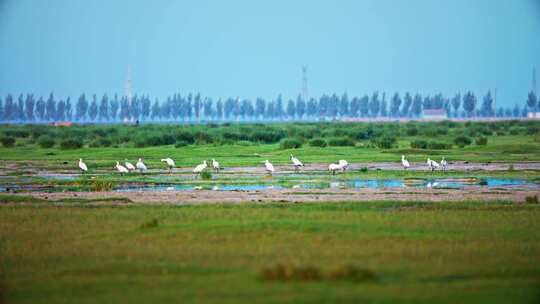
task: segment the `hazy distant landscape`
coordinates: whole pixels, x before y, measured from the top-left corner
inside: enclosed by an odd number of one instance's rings
[[[0,0],[0,299],[0,303],[484,303],[538,303],[540,295],[540,107],[536,70],[540,64],[540,1],[444,0],[234,1],[134,0],[128,1]]]

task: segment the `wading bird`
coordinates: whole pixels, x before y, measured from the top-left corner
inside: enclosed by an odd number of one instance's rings
[[[122,175],[125,173],[129,173],[129,170],[125,167],[121,165],[120,164],[117,160],[116,164],[115,168],[116,168],[118,172]]]
[[[136,169],[135,166],[126,159],[125,160],[125,167],[130,171],[134,171]]]
[[[197,165],[193,170],[193,173],[196,175],[200,175],[208,166],[207,167],[207,162],[205,159],[202,164]]]
[[[274,166],[267,160],[264,161],[265,168],[268,174],[272,175],[272,174],[275,170]]]
[[[447,166],[448,164],[446,160],[445,161],[445,157],[442,157],[441,163],[440,163],[442,167],[442,170],[445,171],[446,171]]]
[[[401,158],[402,165],[405,170],[409,168],[410,168],[410,162],[409,164],[408,160],[406,160],[404,155],[402,155],[402,160]]]
[[[215,172],[218,173],[219,173],[220,167],[220,166],[219,162],[214,159],[212,159],[212,166]]]
[[[161,159],[161,162],[165,162],[166,163],[169,170],[169,173],[172,173],[172,170],[175,166],[175,161],[170,158],[164,158],[166,159]]]
[[[147,168],[145,164],[143,163],[142,158],[139,158],[137,164],[136,162],[136,167],[140,172],[141,173],[142,173],[147,170]]]
[[[79,161],[78,165],[82,173],[86,173],[88,170],[87,166],[83,161],[81,157],[79,160]]]
[[[428,167],[432,170],[430,171],[433,171],[438,168],[439,168],[439,164],[435,161],[430,159],[429,157],[427,160]]]
[[[331,175],[335,175],[336,171],[341,170],[342,170],[342,166],[341,165],[332,163],[328,166],[328,170],[333,174]]]
[[[340,167],[342,171],[344,171],[348,169],[349,165],[347,161],[345,160],[339,160],[338,164]]]
[[[298,172],[301,167],[304,167],[304,165],[299,159],[295,157],[291,154],[290,153],[290,158],[292,162],[295,169],[295,172]]]

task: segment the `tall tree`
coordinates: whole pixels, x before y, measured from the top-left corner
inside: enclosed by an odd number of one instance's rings
[[[56,115],[56,103],[54,99],[53,93],[50,93],[48,100],[47,98],[46,109],[46,119],[50,121],[55,119]]]
[[[224,114],[224,108],[223,103],[221,99],[218,99],[217,103],[216,104],[216,115],[218,120],[223,120]]]
[[[299,119],[302,120],[306,112],[306,103],[303,99],[301,95],[300,94],[297,96],[296,103],[296,113]]]
[[[410,115],[411,108],[413,101],[413,99],[410,93],[408,92],[406,92],[404,96],[404,103],[402,107],[401,114],[402,117],[409,117]]]
[[[57,104],[55,120],[58,121],[62,121],[66,120],[66,112],[65,114],[66,108],[66,104],[64,100],[60,100]]]
[[[422,115],[423,107],[422,98],[420,94],[416,93],[418,94],[415,94],[411,108],[411,116],[416,117],[420,117],[421,113]]]
[[[275,106],[274,110],[275,116],[278,120],[282,118],[284,115],[283,103],[281,94],[279,94],[276,100]]]
[[[95,121],[98,113],[98,111],[97,96],[94,94],[90,105],[88,111],[88,115],[90,119],[91,122]]]
[[[39,121],[43,121],[45,118],[45,111],[46,105],[44,99],[43,101],[43,97],[40,97],[36,103],[36,110],[35,112],[37,117]]]
[[[318,112],[318,105],[316,99],[312,98],[310,98],[307,104],[307,107],[306,112],[308,117],[314,118]]]
[[[378,93],[379,92],[375,91],[372,96],[369,104],[370,114],[371,112],[371,117],[376,117],[379,115],[380,107],[380,102],[378,97]]]
[[[358,117],[359,115],[360,103],[360,99],[357,97],[353,97],[350,103],[350,107],[349,112],[350,117]]]
[[[76,105],[76,116],[79,121],[84,121],[86,117],[88,108],[88,100],[87,102],[84,92],[79,98]]]
[[[513,109],[513,113],[512,113],[514,117],[519,117],[521,112],[520,107],[518,104],[516,104]]]
[[[463,107],[466,112],[467,112],[468,117],[472,117],[474,114],[476,107],[477,101],[476,97],[474,93],[470,91],[468,91],[463,97]]]
[[[489,90],[485,96],[484,95],[482,106],[481,108],[481,112],[482,116],[486,117],[490,117],[494,116],[493,99]]]
[[[154,121],[158,120],[160,117],[161,116],[160,107],[158,100],[156,99],[153,104],[151,111],[151,120]]]
[[[26,117],[29,121],[33,121],[34,119],[34,109],[35,103],[34,98],[32,94],[27,94],[25,101],[25,105]]]
[[[66,100],[65,113],[66,119],[69,121],[71,121],[73,116],[72,109],[72,105],[70,99],[70,97],[69,96]]]
[[[344,93],[339,100],[338,114],[342,117],[349,116],[349,110],[350,104],[349,100],[348,95],[347,93]]]
[[[18,98],[17,108],[16,119],[22,121],[26,120],[26,117],[24,109],[24,99],[23,94],[20,94]]]
[[[288,117],[290,120],[294,120],[296,112],[296,109],[295,102],[291,99],[290,98],[287,104],[287,113]]]
[[[110,109],[109,116],[111,121],[115,121],[117,118],[119,108],[120,104],[118,99],[118,95],[116,94],[115,94],[113,99],[110,102]]]
[[[198,122],[200,122],[201,111],[202,105],[200,93],[197,93],[194,98],[193,104],[194,106],[194,110],[195,116]]]
[[[102,121],[107,121],[109,118],[109,105],[108,98],[107,94],[104,94],[101,100],[99,108],[99,119]]]
[[[257,117],[259,119],[263,117],[265,113],[266,106],[266,102],[262,97],[261,99],[260,97],[256,99],[255,110],[255,114]]]
[[[160,115],[161,119],[166,121],[173,117],[172,115],[173,109],[172,110],[173,104],[169,96],[166,101],[160,106]]]
[[[529,92],[527,100],[527,105],[532,113],[537,111],[536,106],[537,108],[537,98],[534,92],[532,91],[530,92]]]
[[[231,117],[233,113],[235,106],[235,100],[231,98],[229,98],[225,101],[224,108],[224,116],[226,120],[229,120]]]
[[[139,95],[134,95],[131,101],[130,112],[130,113],[132,117],[131,118],[135,120],[139,120],[141,115],[141,102],[139,97],[137,96]]]
[[[150,114],[151,102],[149,96],[143,96],[141,102],[141,118],[145,120],[149,118]]]
[[[452,104],[454,115],[456,118],[458,115],[458,111],[461,105],[461,95],[458,93],[453,97],[451,102]]]
[[[205,98],[203,105],[204,115],[205,119],[211,119],[211,118],[213,115],[213,102],[211,98]]]
[[[360,100],[359,105],[359,109],[362,117],[368,117],[369,113],[369,108],[370,110],[369,103],[369,97],[366,95],[364,95]]]
[[[13,98],[11,94],[8,94],[5,101],[4,110],[4,117],[3,115],[4,120],[8,121],[12,121],[15,120],[16,111],[16,107],[13,101]]]
[[[393,96],[391,102],[390,111],[390,115],[393,117],[399,117],[400,109],[400,108],[402,101],[398,93],[396,92]]]
[[[387,117],[388,115],[388,110],[387,104],[385,91],[384,93],[383,91],[382,98],[380,105],[380,115],[383,117]]]
[[[265,114],[266,119],[272,119],[276,116],[275,113],[275,109],[274,111],[275,105],[275,101],[271,100],[267,105],[266,110],[266,116]]]

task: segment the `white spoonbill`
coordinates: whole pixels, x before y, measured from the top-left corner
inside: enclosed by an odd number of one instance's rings
[[[82,158],[80,158],[79,161],[78,165],[82,173],[84,173],[88,171],[88,169],[87,165],[83,162]]]
[[[134,171],[136,169],[135,166],[126,159],[125,160],[125,167],[130,171]]]
[[[120,164],[117,160],[116,164],[115,168],[116,168],[118,172],[122,175],[125,173],[129,173],[129,170],[125,167],[121,165]]]
[[[340,167],[342,171],[344,171],[348,169],[349,165],[347,161],[345,160],[339,160],[338,164]]]
[[[218,173],[219,173],[220,167],[220,166],[219,162],[214,159],[212,159],[212,166],[215,172]]]
[[[290,158],[292,162],[294,167],[295,167],[295,172],[298,172],[301,167],[304,167],[304,165],[299,159],[295,157],[291,154],[290,153]]]
[[[207,162],[205,159],[202,164],[197,165],[193,170],[193,173],[197,175],[199,175],[208,167]]]
[[[142,173],[147,170],[147,168],[145,164],[143,163],[142,158],[139,158],[137,164],[136,162],[136,167],[140,172],[141,173]]]
[[[168,157],[164,159],[161,159],[161,162],[165,162],[166,163],[169,170],[169,173],[171,173],[173,168],[175,167],[175,161]]]
[[[430,171],[433,171],[441,166],[436,162],[437,161],[431,160],[429,157],[427,160],[428,167],[432,170]]]
[[[341,170],[342,170],[342,166],[338,165],[340,164],[335,164],[333,163],[328,166],[328,170],[333,174],[331,175],[335,175],[336,171]]]
[[[266,172],[267,170],[268,174],[272,175],[272,174],[275,170],[275,169],[272,163],[271,163],[267,160],[264,161]]]
[[[409,168],[410,168],[410,162],[409,164],[408,160],[406,160],[404,155],[402,155],[402,160],[401,158],[402,165],[405,170]]]
[[[445,161],[445,157],[442,157],[442,159],[440,163],[442,167],[442,170],[445,171],[446,171],[447,166],[448,164],[446,160]]]

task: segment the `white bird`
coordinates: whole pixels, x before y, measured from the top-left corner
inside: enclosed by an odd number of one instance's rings
[[[338,164],[340,167],[342,171],[343,171],[347,170],[349,165],[347,161],[345,160],[339,160]]]
[[[142,173],[147,170],[147,168],[145,164],[143,162],[141,158],[139,158],[137,164],[136,162],[136,167],[140,172],[141,173]]]
[[[79,160],[79,161],[78,165],[82,172],[83,173],[87,172],[88,170],[87,166],[83,161],[81,157]]]
[[[438,168],[440,167],[438,163],[436,161],[432,160],[429,157],[427,160],[428,167],[432,170],[430,171],[433,171]]]
[[[304,167],[304,165],[299,159],[295,157],[291,154],[290,153],[290,158],[292,162],[294,167],[295,167],[295,172],[299,172],[297,171],[301,168],[299,167]]]
[[[127,168],[123,166],[117,161],[116,164],[115,168],[116,168],[118,172],[122,175],[125,173],[129,173],[128,169]]]
[[[125,167],[130,171],[132,171],[136,169],[134,165],[131,163],[126,160],[128,159],[125,159]]]
[[[342,168],[339,164],[335,164],[333,163],[329,165],[328,170],[333,174],[331,175],[335,175],[336,171],[341,170],[342,170]]]
[[[442,157],[441,163],[440,163],[442,167],[442,170],[445,171],[446,171],[447,166],[448,164],[446,160],[445,161],[445,157]]]
[[[264,163],[265,165],[266,170],[271,176],[272,174],[275,170],[274,166],[267,160],[266,159]]]
[[[402,159],[401,160],[403,168],[406,169],[410,168],[410,162],[409,164],[408,160],[406,160],[404,155],[402,155]]]
[[[198,175],[199,174],[205,170],[208,166],[207,167],[207,162],[205,159],[202,164],[197,165],[193,170],[193,173]]]
[[[175,161],[170,158],[164,158],[166,159],[161,159],[161,162],[166,162],[167,165],[169,170],[169,173],[171,173],[173,168],[175,167]]]
[[[212,166],[215,172],[218,173],[219,173],[220,167],[220,166],[219,162],[214,159],[212,159]]]

